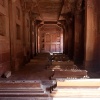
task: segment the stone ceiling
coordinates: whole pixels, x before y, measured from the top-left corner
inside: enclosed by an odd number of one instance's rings
[[[44,21],[57,21],[59,18],[59,14],[61,10],[62,6],[62,0],[39,0],[38,2],[38,6],[41,16]]]
[[[82,0],[21,0],[24,1],[26,3],[25,6],[28,11],[30,8],[32,16],[38,20],[41,20],[45,22],[47,21],[51,21],[54,22],[60,20],[65,20],[65,15],[69,14],[67,13],[72,13],[72,15],[75,11],[76,7],[76,5],[81,6],[82,2]]]

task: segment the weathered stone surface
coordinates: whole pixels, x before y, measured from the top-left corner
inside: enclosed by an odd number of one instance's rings
[[[9,78],[11,75],[11,71],[7,71],[3,74],[4,78]]]

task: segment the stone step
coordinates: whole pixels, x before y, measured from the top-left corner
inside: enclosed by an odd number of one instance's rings
[[[39,94],[44,94],[44,92],[42,91],[19,91],[13,90],[15,91],[0,91],[0,95],[20,95],[18,94],[22,95],[26,95]]]
[[[47,95],[42,95],[42,96],[41,95],[33,95],[33,96],[6,96],[6,97],[0,97],[0,100],[50,100],[50,97],[47,96]],[[52,99],[51,99],[52,100]]]
[[[39,97],[42,97],[46,99],[43,100],[47,99],[45,100],[49,100],[47,98],[48,98],[48,94],[46,93],[45,92],[42,88],[41,83],[40,81],[19,81],[15,80],[17,81],[12,82],[14,81],[1,81],[0,84],[0,100],[12,100],[10,99],[14,100],[15,97],[17,98],[15,100],[21,100],[24,96],[24,99],[22,100],[29,100],[30,97],[32,100],[35,98],[35,99]],[[6,97],[8,98],[5,98]]]
[[[73,87],[71,88],[78,87],[100,87],[100,80],[97,80],[93,79],[95,80],[89,79],[83,79],[77,80],[78,79],[74,80],[70,80],[62,81],[57,81],[57,87]]]
[[[64,97],[68,98],[68,97],[72,98],[76,98],[76,97],[80,98],[89,97],[94,97],[98,98],[96,97],[100,98],[100,89],[90,89],[86,88],[88,89],[67,89],[63,90],[65,89],[60,90],[62,89],[57,89],[57,90],[52,92],[51,95],[51,97],[60,97],[58,98]]]
[[[85,70],[67,70],[65,71],[53,71],[55,72],[53,78],[52,76],[53,79],[62,78],[66,78],[67,80],[68,76],[70,78],[82,78],[87,77],[87,71]]]
[[[6,92],[10,91],[10,92],[14,91],[15,92],[19,92],[24,91],[22,92],[26,92],[30,91],[28,92],[32,91],[30,92],[34,91],[32,92],[36,91],[37,92],[41,92],[41,90],[43,94],[43,90],[45,92],[49,91],[50,93],[51,90],[57,86],[57,82],[53,80],[41,80],[43,81],[38,82],[40,81],[34,82],[36,81],[31,82],[30,80],[29,82],[27,81],[22,82],[24,81],[17,81],[11,82],[13,81],[9,81],[5,82],[7,81],[3,82],[4,81],[0,82],[0,93],[1,91]]]
[[[39,93],[44,93],[43,89],[0,89],[0,92],[26,92]]]
[[[47,64],[48,66],[48,62],[43,62],[45,63],[41,62],[31,62],[27,64],[26,63],[25,67],[32,67],[36,66],[39,67],[43,67],[44,65],[44,68]]]
[[[56,98],[93,98],[91,97],[96,98],[100,98],[100,80],[98,79],[78,79],[76,80],[71,80],[61,81],[57,81],[57,88],[52,91],[51,96],[51,97]]]
[[[74,64],[74,62],[72,61],[54,61],[53,60],[52,65],[56,65],[65,66],[73,66]]]
[[[58,97],[53,97],[53,100],[81,100],[79,99],[84,100],[95,100],[93,99],[95,98],[90,97],[89,98],[87,97],[81,98],[75,97],[77,98],[70,97],[72,98],[68,97],[67,98],[65,97],[60,98]],[[100,100],[100,98],[96,98],[95,99],[96,100]],[[52,100],[52,99],[51,98],[51,100]]]
[[[19,83],[15,83],[17,82],[12,83],[8,82],[10,83],[0,83],[0,89],[5,89],[3,88],[10,89],[14,88],[21,89],[19,88],[23,89],[21,88],[27,89],[32,88],[30,89],[35,88],[41,89],[41,84],[39,83],[25,83],[27,82],[23,83],[25,82],[21,83],[23,82]]]
[[[53,53],[52,58],[52,60],[57,61],[65,61],[69,60],[68,56],[64,55],[66,54],[58,53]]]
[[[66,66],[56,65],[50,65],[52,66],[48,67],[48,70],[56,71],[60,71],[73,70],[77,70],[75,71],[79,70],[77,66],[75,66],[77,65],[69,66],[64,65]]]
[[[24,94],[26,93],[21,94],[17,93],[19,94],[15,93],[10,93],[12,94],[8,93],[6,94],[0,94],[0,98],[3,97],[4,98],[5,97],[9,98],[10,97],[29,97],[27,98],[32,97],[48,97],[48,94],[42,93],[30,93],[26,94],[28,93]],[[15,100],[20,100],[16,98]],[[11,99],[6,99],[9,100]],[[1,98],[0,100],[2,100]],[[30,100],[29,98],[28,100]],[[24,100],[24,99],[23,98],[23,100]],[[33,100],[34,100],[34,99],[33,98]]]

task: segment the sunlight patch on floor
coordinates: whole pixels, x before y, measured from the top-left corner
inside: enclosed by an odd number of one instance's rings
[[[53,100],[95,100],[93,99],[97,100],[100,100],[100,98],[53,98]]]

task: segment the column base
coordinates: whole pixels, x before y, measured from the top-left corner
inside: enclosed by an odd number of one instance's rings
[[[92,61],[85,61],[85,69],[90,72],[96,72],[100,71],[100,62]]]

